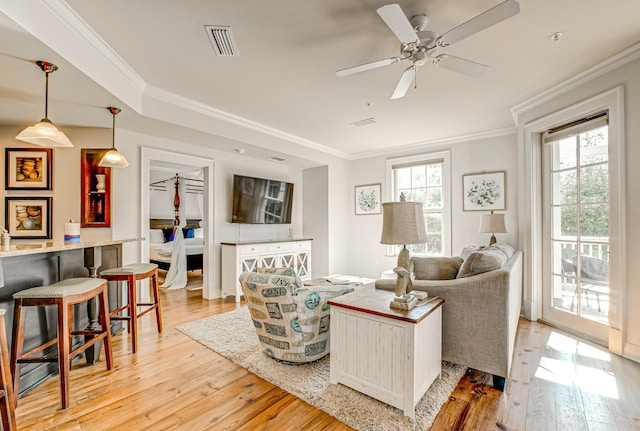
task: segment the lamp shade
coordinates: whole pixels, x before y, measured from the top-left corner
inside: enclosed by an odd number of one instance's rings
[[[100,167],[118,167],[123,168],[128,166],[128,162],[125,157],[114,148],[113,148],[107,152],[100,161],[99,164]]]
[[[57,129],[51,122],[51,121],[45,118],[35,125],[25,128],[21,133],[16,136],[16,139],[40,146],[49,147],[73,147],[73,145],[65,134]]]
[[[488,214],[482,215],[481,222],[480,233],[507,233],[504,218],[504,214],[492,214]]]
[[[391,245],[420,244],[427,241],[423,212],[423,207],[422,203],[416,202],[388,202],[382,203],[383,217],[383,228],[380,243]]]

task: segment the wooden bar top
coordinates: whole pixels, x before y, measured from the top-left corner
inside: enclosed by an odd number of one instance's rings
[[[444,299],[436,296],[432,297],[428,297],[421,301],[411,310],[403,310],[391,308],[389,304],[396,297],[394,292],[372,288],[364,288],[366,289],[356,290],[354,293],[334,298],[328,301],[331,306],[335,306],[393,319],[413,323],[418,323],[444,303]]]
[[[0,251],[0,258],[53,252],[86,248],[104,246],[114,245],[144,240],[144,238],[130,238],[126,239],[109,240],[93,241],[82,241],[78,243],[65,243],[61,241],[51,241],[39,243],[24,243],[10,244],[10,251]]]

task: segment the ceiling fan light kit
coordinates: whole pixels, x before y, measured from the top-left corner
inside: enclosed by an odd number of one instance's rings
[[[482,76],[487,70],[488,66],[469,60],[444,53],[436,56],[436,49],[448,46],[505,20],[519,13],[519,3],[515,0],[506,0],[501,3],[441,35],[437,35],[434,31],[425,30],[430,20],[426,15],[416,15],[409,20],[398,4],[389,4],[381,7],[376,11],[390,29],[401,42],[401,56],[383,59],[337,71],[336,76],[342,77],[393,64],[403,60],[409,60],[413,63],[403,73],[391,97],[397,100],[405,95],[414,79],[418,68],[426,64],[429,59],[434,65],[475,78]]]
[[[58,130],[48,118],[48,84],[49,74],[57,70],[57,66],[51,63],[44,61],[37,61],[36,63],[45,74],[46,85],[45,86],[45,116],[37,124],[26,128],[16,136],[16,139],[33,144],[46,147],[73,147],[72,143],[64,133]]]

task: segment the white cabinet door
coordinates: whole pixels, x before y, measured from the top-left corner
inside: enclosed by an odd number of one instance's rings
[[[266,255],[261,255],[259,258],[259,268],[267,269],[271,269],[276,268],[280,266],[280,260],[278,255],[276,254],[268,254]]]
[[[311,275],[310,268],[310,251],[299,251],[296,255],[296,263],[295,267],[297,276],[302,280],[309,279]]]
[[[258,267],[259,261],[259,260],[258,256],[251,256],[247,257],[241,257],[240,259],[240,263],[241,273],[246,271],[249,272],[256,272]]]

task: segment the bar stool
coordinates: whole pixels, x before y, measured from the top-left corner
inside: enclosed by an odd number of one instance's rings
[[[116,268],[108,269],[100,273],[101,278],[111,281],[126,281],[127,285],[128,299],[128,303],[121,307],[110,312],[110,316],[112,320],[126,320],[128,323],[128,331],[131,335],[132,353],[136,353],[138,346],[137,319],[138,318],[154,310],[156,314],[156,323],[158,332],[162,333],[162,319],[159,298],[157,265],[150,263],[135,263]],[[146,279],[151,278],[152,303],[137,303],[137,281]],[[127,310],[127,315],[120,315],[124,310]],[[139,312],[138,307],[147,307]]]
[[[14,310],[13,339],[11,362],[11,373],[13,377],[14,405],[17,405],[20,375],[20,363],[58,362],[62,402],[62,409],[66,409],[69,404],[69,373],[72,359],[100,340],[104,340],[105,353],[107,370],[111,370],[113,365],[107,287],[107,281],[99,278],[71,278],[50,285],[31,288],[17,292],[13,296],[15,301]],[[25,323],[21,308],[28,306],[47,306],[52,305],[57,307],[57,337],[23,354]],[[73,330],[73,305],[85,302],[95,297],[99,299],[98,319],[101,329],[93,329]],[[42,351],[57,343],[58,353],[57,358],[48,358],[44,356],[32,358],[33,355]],[[72,339],[74,335],[94,336],[72,351]]]
[[[12,431],[17,429],[15,414],[13,387],[10,369],[6,333],[5,317],[6,309],[0,309],[0,398],[0,413],[2,421],[2,427],[3,431]]]

